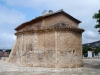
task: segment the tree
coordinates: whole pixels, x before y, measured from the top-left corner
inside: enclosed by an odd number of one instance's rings
[[[94,51],[94,52],[96,55],[100,52],[100,48],[96,48]]]
[[[83,49],[82,49],[84,57],[87,57],[89,55],[87,54],[90,47],[86,46],[83,46]]]
[[[7,52],[9,55],[11,51],[12,50],[8,49],[5,51],[3,52]]]
[[[92,18],[97,20],[97,24],[94,26],[97,30],[98,27],[99,30],[98,31],[100,35],[100,9],[97,14],[96,12],[93,16],[94,17]]]

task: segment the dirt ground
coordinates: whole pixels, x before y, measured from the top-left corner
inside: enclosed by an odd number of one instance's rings
[[[31,68],[27,67],[17,67],[16,65],[9,63],[8,63],[4,61],[0,60],[0,75],[100,75],[100,59],[83,59],[84,65],[84,67],[78,68],[62,68],[64,69],[55,68],[57,69],[53,68],[48,68],[34,67],[29,67]]]

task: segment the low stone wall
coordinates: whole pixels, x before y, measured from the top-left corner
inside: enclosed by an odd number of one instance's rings
[[[83,59],[100,59],[100,57],[83,57]]]

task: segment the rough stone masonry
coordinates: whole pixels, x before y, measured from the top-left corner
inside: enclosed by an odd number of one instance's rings
[[[60,10],[56,12],[53,12],[51,9],[47,15],[45,10],[42,15],[42,16],[37,17],[34,19],[33,19],[30,21],[23,23],[15,29],[16,31],[15,35],[17,36],[15,44],[13,48],[9,57],[9,58],[8,62],[15,63],[19,66],[32,67],[37,67],[54,68],[64,68],[79,67],[83,66],[82,53],[82,32],[84,32],[84,29],[79,28],[78,25],[78,24],[82,22],[78,20],[73,17],[65,12],[66,11]]]

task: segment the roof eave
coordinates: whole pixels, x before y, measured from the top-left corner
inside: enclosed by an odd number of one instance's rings
[[[14,29],[14,30],[18,31],[19,29],[27,24],[29,24],[33,22],[37,22],[35,21],[40,20],[46,17],[57,14],[62,13],[67,16],[71,18],[73,20],[78,23],[81,23],[81,21],[73,17],[67,13],[62,10],[60,10],[51,14],[49,14],[42,16],[37,17],[27,22],[23,23]]]
[[[67,16],[74,20],[78,23],[83,23],[81,21],[73,17],[64,11],[61,12],[63,13]]]

